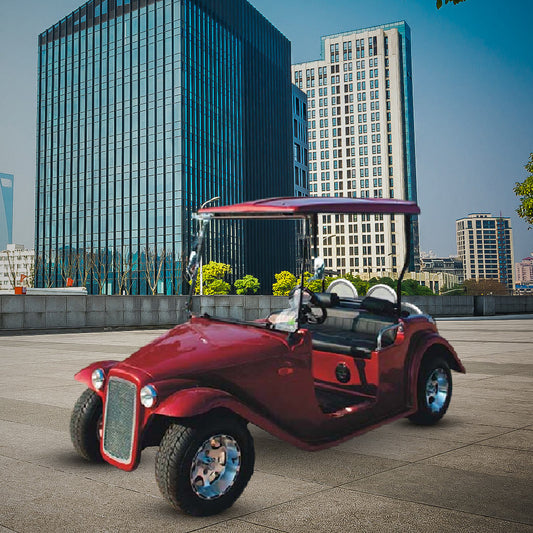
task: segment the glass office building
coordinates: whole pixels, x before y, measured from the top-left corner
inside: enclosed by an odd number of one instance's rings
[[[13,186],[14,176],[10,174],[0,173],[0,251],[6,250],[7,244],[12,243],[13,241],[12,231],[13,223]]]
[[[39,36],[39,71],[37,147],[36,250],[39,284],[51,286],[62,285],[68,276],[94,293],[178,293],[182,291],[182,266],[190,250],[194,226],[190,216],[201,204],[215,198],[222,204],[293,193],[290,61],[290,42],[245,0],[92,0],[79,8]],[[236,276],[252,273],[268,287],[271,277],[290,263],[292,235],[281,235],[265,223],[243,225],[229,222],[216,227],[216,237],[208,242],[207,258],[230,263]],[[273,243],[268,258],[253,262],[254,251]]]

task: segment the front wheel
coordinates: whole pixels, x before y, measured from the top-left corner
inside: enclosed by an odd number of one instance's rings
[[[417,394],[418,410],[408,418],[414,423],[421,425],[432,425],[436,423],[443,417],[447,410],[451,399],[452,389],[452,378],[449,366],[443,358],[430,356],[423,359],[420,369],[417,384]]]
[[[85,459],[92,462],[102,462],[103,460],[100,451],[100,444],[102,433],[102,401],[99,395],[91,389],[86,389],[79,398],[75,405],[71,416],[70,425],[70,433],[72,442],[79,455]]]
[[[230,507],[242,493],[253,473],[254,463],[254,452],[253,439],[243,423],[235,419],[206,417],[190,427],[174,424],[169,427],[162,440],[156,458],[155,472],[158,485],[163,496],[176,508],[186,513],[197,516],[204,516],[218,513]]]

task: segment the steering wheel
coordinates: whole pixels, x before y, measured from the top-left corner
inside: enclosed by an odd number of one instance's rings
[[[324,323],[327,317],[327,313],[325,308],[319,304],[320,302],[316,295],[308,288],[304,288],[304,293],[309,294],[310,303],[303,303],[302,308],[302,314],[304,319],[307,323],[315,325]],[[319,310],[321,314],[316,314],[312,309],[311,304]]]

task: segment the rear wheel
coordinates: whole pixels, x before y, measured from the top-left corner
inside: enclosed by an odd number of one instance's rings
[[[91,389],[86,389],[75,404],[71,417],[70,424],[70,433],[72,442],[79,455],[88,461],[97,462],[103,461],[100,451],[100,444],[102,433],[102,401],[99,395]]]
[[[162,440],[156,458],[156,479],[162,495],[176,508],[191,515],[202,516],[216,514],[230,507],[242,493],[253,473],[254,461],[253,439],[243,423],[235,419],[227,417],[216,419],[212,417],[205,417],[192,426],[183,426],[175,423],[169,427]]]
[[[443,417],[447,410],[451,399],[452,389],[452,378],[449,366],[443,358],[436,356],[424,357],[420,369],[417,384],[417,396],[418,408],[417,412],[408,417],[412,422],[421,425],[431,425],[436,423]]]

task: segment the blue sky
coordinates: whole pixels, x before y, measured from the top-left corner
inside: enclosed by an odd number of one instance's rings
[[[473,212],[490,212],[512,217],[516,262],[533,251],[533,233],[515,214],[517,200],[512,190],[515,181],[525,178],[524,165],[533,149],[533,5],[530,1],[469,0],[457,6],[447,5],[437,11],[434,0],[251,0],[252,4],[292,42],[292,60],[298,62],[320,58],[320,36],[405,19],[412,31],[413,75],[418,192],[422,213],[420,220],[421,249],[446,256],[455,253],[455,220]],[[2,77],[0,88],[0,172],[15,173],[15,208],[14,241],[33,246],[33,217],[34,203],[37,35],[83,3],[79,0],[0,0],[0,70]]]

